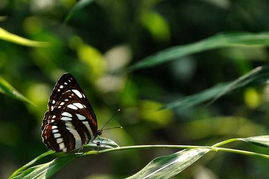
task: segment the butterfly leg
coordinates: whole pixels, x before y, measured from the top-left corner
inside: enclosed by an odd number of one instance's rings
[[[84,145],[83,147],[82,145],[82,147],[78,149],[78,151],[74,154],[83,154]]]

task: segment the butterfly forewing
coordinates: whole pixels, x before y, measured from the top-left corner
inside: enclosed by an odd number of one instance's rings
[[[81,148],[82,146],[95,138],[97,134],[97,124],[96,117],[92,108],[87,98],[78,84],[74,77],[70,74],[64,74],[58,81],[55,86],[50,97],[48,105],[48,112],[46,112],[41,129],[42,129],[42,139],[45,144],[51,149],[58,152],[62,151],[66,152]]]

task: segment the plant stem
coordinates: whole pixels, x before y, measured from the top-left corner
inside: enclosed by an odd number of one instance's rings
[[[269,155],[265,154],[258,153],[249,151],[234,149],[227,148],[215,147],[211,146],[213,147],[209,147],[216,152],[220,151],[225,152],[235,153],[244,155],[253,156],[260,157],[264,158],[269,159]]]
[[[219,143],[212,146],[201,146],[183,145],[145,145],[127,146],[119,147],[111,149],[106,149],[98,151],[91,151],[84,153],[79,156],[85,156],[93,154],[98,154],[111,152],[127,150],[142,149],[162,148],[183,149],[202,149],[200,148],[208,149],[212,151],[217,152],[219,151],[224,152],[235,153],[244,155],[260,157],[264,158],[269,159],[269,155],[258,153],[242,150],[226,148],[218,147],[217,146],[223,145],[228,143],[240,140],[240,138],[236,138],[234,139],[230,139]]]
[[[269,155],[258,153],[242,150],[227,148],[219,147],[219,146],[230,143],[235,141],[239,141],[242,139],[240,138],[233,138],[235,139],[231,139],[224,141],[220,142],[212,146],[203,146],[183,145],[146,145],[126,146],[106,149],[98,151],[94,150],[83,153],[72,153],[73,157],[74,157],[72,160],[79,157],[84,156],[93,155],[111,152],[127,150],[144,149],[162,148],[179,149],[208,149],[209,151],[220,152],[218,151],[224,152],[235,153],[243,155],[259,157],[269,159]],[[42,158],[46,157],[46,156],[54,154],[56,152],[50,151],[47,152],[42,154],[27,164],[15,171],[10,177],[12,178],[12,177],[17,175],[24,170],[25,170]],[[64,157],[69,155],[67,155],[62,153],[57,156],[59,157]]]
[[[185,145],[137,145],[133,146],[126,146],[110,149],[100,150],[102,151],[97,151],[98,155],[100,153],[105,153],[115,151],[121,150],[138,149],[145,149],[158,148],[162,148],[179,149],[188,149],[205,148],[210,148],[210,146],[201,146]]]
[[[237,141],[241,141],[241,138],[234,138],[230,139],[217,143],[212,146],[213,147],[218,147],[229,143]]]

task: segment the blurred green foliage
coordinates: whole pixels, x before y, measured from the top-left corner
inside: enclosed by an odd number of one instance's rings
[[[236,79],[260,65],[266,64],[268,60],[268,51],[266,47],[257,45],[261,42],[268,45],[268,37],[258,33],[268,31],[269,25],[267,18],[269,3],[265,0],[248,1],[244,0],[233,1],[225,0],[185,1],[172,0],[168,1],[154,0],[100,0],[96,1],[84,0],[63,0],[59,1],[25,0],[0,0],[0,91],[3,92],[3,84],[12,88],[20,99],[33,101],[34,106],[1,93],[0,98],[0,178],[7,178],[12,171],[47,150],[40,139],[40,127],[50,93],[58,77],[65,72],[70,72],[75,76],[86,93],[96,112],[100,127],[118,107],[123,110],[109,126],[123,125],[123,129],[105,131],[103,135],[114,140],[120,145],[143,144],[212,144],[225,138],[254,136],[268,133],[269,100],[268,85],[253,86],[237,90],[209,105],[203,105],[184,108],[176,107],[172,109],[160,110],[163,105],[202,91],[218,84]],[[112,178],[127,177],[141,169],[154,157],[172,152],[171,150],[156,150],[151,151],[138,151],[114,153],[76,160],[57,174],[56,178]],[[204,175],[208,178],[268,178],[268,161],[227,154],[218,157],[201,160],[198,164],[180,174],[179,178],[199,178]],[[126,73],[127,67],[154,56],[150,56],[167,49],[182,47],[187,44],[193,45],[202,44],[203,48],[212,50],[198,53],[202,50],[187,48],[193,50],[181,56],[173,56],[170,62],[149,68]],[[222,32],[228,33],[239,32],[251,32],[255,46],[237,48],[234,44],[216,45],[215,37],[223,37]],[[250,147],[256,151],[269,152],[258,147]],[[243,149],[246,145],[240,145]]]

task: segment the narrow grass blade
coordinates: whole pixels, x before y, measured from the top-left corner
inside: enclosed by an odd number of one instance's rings
[[[14,43],[21,45],[33,47],[44,47],[48,46],[48,43],[44,42],[40,42],[31,40],[18,36],[7,31],[1,28],[0,29],[0,39]]]
[[[78,11],[82,9],[87,5],[94,1],[95,0],[82,0],[78,1],[70,11],[65,19],[65,23],[67,23],[74,14]]]
[[[184,56],[189,55],[207,50],[235,46],[247,46],[254,45],[269,46],[269,35],[268,31],[263,33],[233,33],[219,34],[197,42],[191,44],[172,47],[159,52],[143,59],[139,62],[129,67],[128,70],[131,71],[148,67],[150,67],[164,63],[173,60],[178,60]]]
[[[264,135],[262,136],[257,136],[245,138],[241,138],[242,141],[253,143],[253,144],[262,146],[267,147],[269,147],[269,135]]]
[[[22,101],[25,102],[29,103],[33,105],[34,105],[33,102],[32,102],[21,94],[13,87],[4,79],[1,76],[0,79],[0,93],[2,93],[17,99]]]
[[[269,66],[267,65],[265,66],[261,66],[254,69],[246,74],[231,82],[227,83],[223,83],[203,91],[197,94],[181,98],[167,104],[162,107],[162,109],[176,108],[185,109],[202,103],[206,101],[211,100],[209,104],[213,103],[215,101],[222,96],[232,91],[248,85],[250,84],[259,83],[265,83],[269,78]]]
[[[211,88],[205,90],[197,94],[192,95],[180,98],[163,106],[161,109],[165,109],[180,108],[181,110],[185,109],[198,105],[215,97],[220,93],[222,92],[224,88],[228,83],[222,83],[224,84],[219,84]]]
[[[37,157],[30,162],[20,168],[13,173],[9,178],[30,178],[28,179],[35,178],[50,178],[61,169],[65,167],[67,165],[73,160],[80,157],[95,154],[99,152],[95,151],[89,151],[85,153],[56,153],[52,151],[48,151],[48,152],[42,154]],[[92,147],[96,148],[100,147],[106,149],[110,149],[119,147],[115,142],[110,139],[99,137],[101,138],[95,139]],[[37,163],[54,154],[58,156],[59,157],[57,157],[51,161],[37,165]],[[91,146],[90,144],[85,147],[87,147]],[[99,143],[97,147],[97,145],[98,141]]]
[[[20,175],[31,166],[40,160],[51,155],[55,153],[56,152],[51,151],[47,151],[49,152],[46,152],[40,155],[28,163],[18,169],[12,173],[10,177],[8,178],[14,178],[19,176]]]
[[[128,178],[130,179],[141,178],[145,179],[156,178],[168,178],[172,177],[176,175],[191,165],[203,156],[208,152],[210,151],[210,149],[200,148],[196,149],[186,149],[176,153],[170,155],[159,157],[153,160],[141,170],[137,173],[130,177]]]
[[[31,167],[25,170],[21,173],[15,176],[9,178],[30,178],[28,179],[37,178],[50,178],[61,169],[63,168],[76,158],[76,156],[74,155],[66,155],[68,156],[59,157],[49,162]]]
[[[168,148],[179,149],[186,148],[179,152],[170,155],[159,157],[153,160],[140,171],[128,178],[170,178],[178,174],[198,160],[207,153],[211,151],[218,152],[219,151],[259,157],[269,159],[269,155],[242,150],[217,147],[222,145],[241,140],[243,140],[239,138],[235,138],[224,141],[218,143],[212,146],[203,146],[181,145],[142,145],[134,146],[116,147],[112,149],[110,147],[104,150],[94,150],[83,153],[56,153],[52,151],[47,152],[39,156],[30,162],[14,172],[9,178],[51,178],[57,172],[68,164],[76,158],[105,153],[112,152],[128,150],[148,149],[159,148]],[[253,138],[248,140],[258,141],[264,143],[263,140],[259,139],[257,137],[251,137]],[[54,157],[59,156],[54,159],[48,162],[48,157]],[[111,139],[107,141],[111,144]],[[112,142],[113,146],[116,142]],[[266,139],[267,142],[267,136]]]

